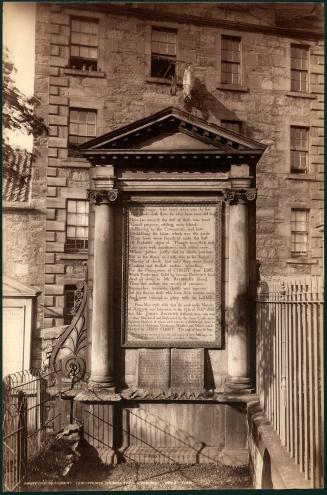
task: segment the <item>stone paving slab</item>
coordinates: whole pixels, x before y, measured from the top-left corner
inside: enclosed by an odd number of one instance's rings
[[[194,465],[180,465],[176,464],[162,465],[141,465],[121,464],[114,467],[107,467],[92,469],[91,464],[86,472],[76,474],[74,480],[61,482],[55,481],[39,482],[35,481],[31,484],[26,484],[23,491],[53,491],[57,490],[64,491],[114,491],[147,490],[183,490],[206,489],[242,489],[253,488],[250,472],[247,467],[231,467],[220,464]]]

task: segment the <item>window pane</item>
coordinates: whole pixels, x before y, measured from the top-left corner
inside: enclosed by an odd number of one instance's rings
[[[76,225],[76,223],[77,215],[74,213],[68,213],[67,216],[67,224],[70,225]]]
[[[75,236],[75,227],[72,227],[68,226],[67,229],[67,237],[74,238]]]
[[[70,212],[76,212],[76,202],[71,200],[69,200],[67,204],[67,211]]]

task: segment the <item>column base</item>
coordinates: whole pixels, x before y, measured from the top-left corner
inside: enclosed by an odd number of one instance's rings
[[[241,394],[247,394],[252,393],[253,389],[251,386],[251,379],[247,377],[237,377],[229,376],[226,380],[224,388],[225,393],[234,394],[238,395]]]
[[[117,388],[115,383],[113,380],[109,379],[104,379],[100,380],[94,379],[91,377],[88,382],[88,388],[91,389],[105,389],[109,392],[111,392],[115,393]]]

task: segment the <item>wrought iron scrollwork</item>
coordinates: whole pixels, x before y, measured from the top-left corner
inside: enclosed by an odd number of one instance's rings
[[[73,310],[75,314],[70,325],[66,329],[59,338],[50,355],[50,367],[60,370],[56,374],[72,385],[84,378],[86,370],[85,354],[87,345],[86,324],[87,282],[80,282],[75,293]]]

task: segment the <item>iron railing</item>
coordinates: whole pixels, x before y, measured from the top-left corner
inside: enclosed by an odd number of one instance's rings
[[[313,487],[323,487],[323,281],[319,276],[310,278],[279,281],[261,281],[259,288],[257,302],[257,389],[261,404],[270,422],[280,437],[281,441],[300,468]]]
[[[42,449],[46,447],[63,425],[65,420],[62,416],[61,407],[57,408],[59,396],[58,392],[53,395],[49,394],[47,385],[52,378],[53,372],[38,369],[25,371],[6,376],[3,381],[3,422],[2,426],[3,444],[3,491],[18,491],[22,482],[26,479],[29,463],[38,456]]]

